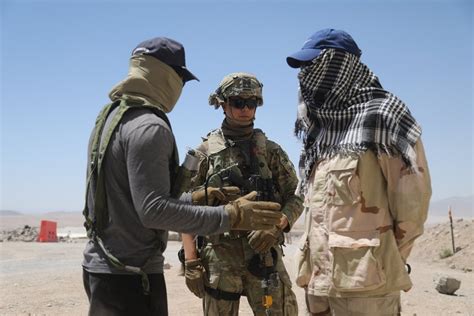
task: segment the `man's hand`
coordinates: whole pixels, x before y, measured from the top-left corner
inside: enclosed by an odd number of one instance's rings
[[[222,188],[208,187],[207,189],[208,201],[207,205],[212,206],[222,205],[234,200],[240,196],[240,188],[233,186],[227,186]],[[202,188],[198,190],[193,192],[192,193],[192,201],[194,205],[206,205],[206,197],[205,190],[206,189]]]
[[[252,201],[257,197],[257,192],[253,191],[245,196],[241,197],[225,206],[225,209],[228,213],[230,218],[231,230],[261,230],[270,229],[279,224],[282,213],[279,212],[282,205],[272,202],[260,202]]]
[[[204,287],[205,270],[202,264],[200,258],[196,259],[185,260],[185,279],[186,285],[190,291],[198,297],[203,298],[205,292]]]
[[[278,243],[281,234],[281,230],[276,226],[272,228],[273,229],[252,231],[249,235],[249,244],[255,252],[260,253],[269,252],[270,248]]]

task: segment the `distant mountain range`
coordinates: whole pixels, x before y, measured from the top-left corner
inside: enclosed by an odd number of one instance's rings
[[[464,218],[470,217],[474,217],[474,206],[473,208],[474,194],[469,196],[459,197],[452,197],[444,199],[430,202],[429,216],[433,215],[436,216],[446,216],[448,219],[448,213],[450,206],[451,208],[453,217]]]
[[[21,212],[8,210],[0,210],[0,216],[17,216],[24,215]]]
[[[63,211],[43,212],[23,212],[11,210],[0,210],[0,216],[13,216],[34,215],[41,215],[54,216],[73,215],[81,213],[81,211]]]
[[[430,202],[429,217],[444,218],[448,219],[448,211],[451,206],[453,217],[458,218],[470,218],[474,217],[474,194],[469,196],[459,197],[452,197],[440,200]],[[39,215],[46,216],[53,218],[66,216],[67,217],[78,215],[82,216],[80,211],[62,211],[42,213],[33,212],[29,213],[10,210],[0,210],[0,217],[5,216]],[[297,221],[303,223],[304,219],[304,215]]]

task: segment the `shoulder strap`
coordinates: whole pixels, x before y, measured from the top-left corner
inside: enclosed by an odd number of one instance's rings
[[[258,172],[263,178],[267,179],[271,179],[271,172],[269,164],[268,146],[270,143],[263,131],[259,129],[255,129],[254,134],[255,150],[251,151],[254,154],[257,161]]]
[[[126,100],[118,100],[105,106],[96,119],[95,129],[91,146],[91,154],[89,158],[88,174],[86,188],[86,200],[83,212],[86,219],[85,224],[88,236],[98,245],[107,258],[108,262],[119,269],[139,274],[141,277],[143,290],[145,294],[149,294],[149,281],[147,276],[140,267],[127,266],[114,256],[105,246],[100,236],[108,220],[108,213],[106,201],[104,174],[102,167],[102,163],[111,138],[113,133],[127,111],[133,108],[147,108],[151,110],[167,124],[171,130],[171,125],[165,113],[159,109],[152,106],[127,104]],[[174,159],[170,164],[170,171],[175,172],[179,163],[178,153],[175,145],[173,152]],[[90,214],[87,202],[91,187],[94,194],[94,213]],[[118,108],[108,127],[104,132],[104,130],[108,117],[118,106]],[[171,172],[171,180],[176,177]]]
[[[165,113],[156,107],[144,105],[136,105],[130,104],[124,100],[118,100],[105,106],[98,116],[96,121],[95,130],[91,147],[91,155],[89,158],[89,172],[87,180],[86,193],[86,204],[83,213],[86,218],[86,226],[89,235],[93,233],[93,230],[100,234],[108,221],[108,212],[106,203],[105,184],[105,180],[102,165],[105,154],[113,134],[122,119],[124,114],[129,110],[135,108],[148,108],[156,115],[165,121],[165,122],[171,130],[171,124]],[[92,217],[87,206],[87,198],[92,184],[94,190],[94,213]],[[178,166],[179,160],[176,146],[173,150],[174,159],[170,163],[170,170],[173,175]],[[109,115],[116,109],[117,109],[106,130],[104,130]],[[170,177],[173,181],[174,176]]]
[[[85,225],[89,238],[93,238],[97,227],[97,210],[100,210],[104,208],[105,199],[97,204],[97,188],[99,188],[100,193],[104,193],[98,196],[105,195],[105,191],[103,192],[103,177],[99,177],[100,172],[99,172],[103,157],[103,152],[100,156],[100,144],[105,123],[109,115],[120,103],[120,101],[116,101],[106,105],[99,114],[96,120],[94,131],[94,135],[92,137],[91,152],[88,163],[88,174],[86,182],[85,203],[83,214],[86,219]],[[94,214],[91,216],[87,203],[91,187],[94,188]],[[106,146],[102,146],[104,148],[105,153]]]
[[[228,146],[227,142],[223,134],[221,129],[216,129],[211,132],[207,135],[208,151],[207,155],[212,155],[217,153],[227,148]]]
[[[88,234],[91,237],[96,234],[101,234],[108,220],[108,212],[106,203],[105,184],[104,174],[102,168],[102,163],[111,138],[115,129],[121,120],[124,114],[130,107],[122,100],[118,100],[105,106],[99,115],[96,121],[95,130],[91,147],[91,155],[89,158],[89,171],[86,190],[86,204],[83,212],[86,217],[86,224],[88,224]],[[91,185],[94,190],[92,190],[94,195],[94,212],[91,217],[87,204],[87,200]],[[109,115],[118,107],[117,111],[112,119],[109,126],[105,132],[104,129]]]

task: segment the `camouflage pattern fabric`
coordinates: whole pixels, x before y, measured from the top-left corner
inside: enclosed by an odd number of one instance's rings
[[[295,195],[295,190],[298,184],[298,179],[293,164],[284,150],[276,143],[266,138],[265,134],[260,129],[255,129],[253,139],[256,143],[256,154],[260,168],[260,175],[264,178],[269,178],[273,180],[275,191],[275,201],[282,205],[282,212],[288,218],[290,229],[302,213],[303,207],[303,202],[301,197]],[[197,174],[192,180],[191,186],[195,188],[203,186],[208,176],[218,173],[223,170],[230,167],[243,177],[243,174],[237,165],[244,166],[246,164],[239,149],[235,146],[229,147],[220,129],[211,132],[205,140],[196,150],[199,155],[200,152],[200,160]],[[208,185],[216,187],[230,185],[218,181],[219,177],[213,177]]]
[[[415,240],[423,231],[423,224],[426,219],[431,191],[429,172],[422,144],[419,140],[415,147],[417,159],[417,172],[410,171],[399,156],[375,155],[373,151],[368,151],[359,156],[346,156],[338,155],[330,159],[320,161],[314,168],[305,202],[311,213],[311,226],[309,241],[312,270],[312,276],[307,289],[308,295],[336,297],[370,297],[387,295],[397,291],[411,289],[412,283],[405,267],[408,256]]]
[[[261,279],[256,277],[249,272],[247,268],[248,262],[255,253],[250,247],[245,238],[239,238],[235,239],[227,237],[223,237],[215,244],[208,243],[201,254],[204,259],[204,264],[209,277],[207,284],[208,287],[232,293],[241,293],[245,296],[255,315],[265,315],[265,310],[262,304],[262,298],[264,294],[261,284]],[[273,304],[271,310],[271,315],[291,316],[298,315],[298,310],[296,297],[291,288],[291,281],[281,258],[282,254],[280,247],[275,247],[278,254],[278,258],[276,268],[279,278],[279,282],[278,287],[270,290],[273,300]],[[204,315],[238,315],[239,305],[239,301],[235,301],[217,300],[206,293],[204,299]]]
[[[329,305],[331,309],[331,315],[336,316],[344,316],[348,315],[357,316],[378,316],[382,315],[387,316],[399,316],[401,311],[400,295],[398,291],[397,293],[379,297],[355,298],[335,298],[333,297],[329,298]]]
[[[360,297],[348,298],[308,296],[307,301],[306,299],[308,315],[329,316],[345,316],[349,315],[356,316],[378,316],[382,315],[389,316],[399,316],[401,311],[400,292],[395,292],[387,295],[374,297]]]
[[[247,73],[231,73],[223,78],[216,91],[209,96],[209,104],[217,108],[222,105],[228,97],[233,96],[244,97],[242,98],[251,97],[256,97],[258,102],[257,105],[259,106],[263,105],[263,99],[262,92],[263,84],[259,82],[255,76],[251,74]]]
[[[237,233],[231,232],[220,235],[206,237],[207,244],[201,253],[201,258],[206,269],[208,277],[207,286],[211,288],[233,293],[241,293],[246,296],[251,307],[256,315],[266,315],[262,304],[263,290],[261,286],[261,280],[250,273],[247,268],[250,259],[256,254],[249,244],[245,233]],[[274,190],[274,201],[282,204],[282,212],[287,216],[290,228],[301,214],[302,210],[302,199],[294,194],[298,182],[294,168],[287,155],[279,145],[268,140],[260,130],[254,130],[254,135],[251,141],[256,144],[255,151],[261,177],[272,181]],[[192,182],[195,187],[203,186],[208,176],[215,175],[224,170],[231,169],[244,178],[249,175],[248,164],[239,146],[229,146],[220,130],[215,130],[209,134],[207,139],[195,150],[202,155],[198,172]],[[272,315],[298,315],[296,297],[291,288],[291,282],[282,260],[282,251],[280,245],[273,246],[278,254],[276,268],[279,278],[279,286],[271,291],[273,298]],[[204,309],[205,315],[238,315],[239,301],[218,300],[206,294],[204,300]],[[232,185],[225,182],[218,176],[212,176],[209,180],[209,186]]]

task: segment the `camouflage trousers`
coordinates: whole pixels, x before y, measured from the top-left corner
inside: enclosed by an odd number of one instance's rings
[[[306,294],[307,311],[306,315],[311,316],[395,316],[400,315],[401,310],[400,303],[400,293],[396,292],[384,296],[370,297],[329,297],[315,296]]]
[[[213,289],[230,293],[240,293],[247,298],[247,300],[255,315],[265,315],[265,309],[262,302],[264,295],[264,291],[262,287],[262,279],[253,275],[248,271],[247,266],[250,260],[255,254],[248,244],[247,238],[232,239],[221,238],[218,242],[207,244],[201,253],[201,258],[206,269],[208,278],[206,286]],[[291,288],[291,282],[282,260],[282,252],[280,247],[273,247],[277,250],[278,258],[276,261],[276,269],[278,277],[278,284],[269,290],[273,301],[271,308],[271,315],[293,316],[298,315],[298,310],[296,297]],[[231,300],[217,299],[206,292],[203,302],[204,315],[210,316],[223,315],[235,316],[238,315],[240,300]]]

